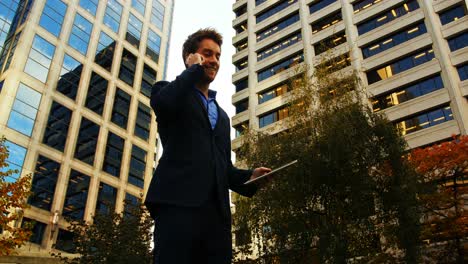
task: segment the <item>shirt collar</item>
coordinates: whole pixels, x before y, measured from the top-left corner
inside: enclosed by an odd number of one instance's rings
[[[216,99],[217,91],[209,89],[208,92],[208,99],[210,100],[214,100]],[[206,99],[205,95],[197,88],[195,86],[194,89],[205,99]]]

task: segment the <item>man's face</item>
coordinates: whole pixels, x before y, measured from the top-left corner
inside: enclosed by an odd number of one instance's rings
[[[202,66],[204,67],[205,73],[204,79],[210,84],[215,78],[219,69],[220,65],[220,60],[221,51],[220,47],[217,43],[210,39],[203,39],[199,44],[198,50],[195,52],[201,54],[204,59]]]

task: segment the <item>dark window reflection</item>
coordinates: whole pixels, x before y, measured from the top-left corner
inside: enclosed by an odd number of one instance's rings
[[[99,134],[100,127],[87,119],[83,117],[81,123],[76,146],[75,151],[74,157],[90,165],[93,165],[96,148]]]
[[[114,123],[125,129],[127,128],[127,124],[130,104],[131,100],[131,96],[119,89],[118,90],[117,88],[112,112],[111,121]]]
[[[80,172],[76,171],[72,169],[70,173],[68,185],[64,205],[63,212],[63,216],[74,220],[83,220],[87,199],[90,180],[90,177]]]
[[[315,54],[316,56],[336,47],[346,42],[346,36],[344,31],[342,31],[327,38],[315,44],[314,43],[314,48]]]
[[[256,38],[257,42],[269,37],[282,30],[299,21],[299,14],[297,13],[290,16],[288,17],[283,20],[276,23],[263,30],[260,32],[258,32]]]
[[[70,232],[62,229],[59,229],[56,243],[54,246],[56,249],[70,253],[75,253],[76,247],[73,242],[73,233]]]
[[[449,105],[445,107],[441,108],[429,111],[430,112],[421,113],[414,116],[405,120],[394,123],[399,128],[403,135],[409,134],[420,130],[426,128],[440,124],[448,121],[453,119],[452,111]]]
[[[399,88],[389,94],[380,95],[371,99],[372,104],[374,112],[382,110],[390,107],[424,95],[429,93],[443,88],[443,83],[440,75],[439,75],[423,80],[421,80],[413,84]]]
[[[86,101],[85,106],[96,113],[102,115],[104,107],[107,89],[108,81],[98,74],[93,72],[90,79]]]
[[[99,65],[105,69],[110,72],[112,67],[113,57],[115,49],[116,41],[114,40],[104,32],[101,32],[99,40],[95,58],[95,63]]]
[[[247,88],[248,88],[248,79],[246,78],[247,79],[243,79],[239,81],[238,81],[235,83],[234,84],[236,88],[236,92],[239,92]]]
[[[23,217],[22,223],[22,227],[31,226],[32,226],[32,234],[30,238],[29,237],[29,242],[40,245],[42,242],[45,231],[45,230],[47,226],[45,223],[39,222],[26,217]]]
[[[143,189],[144,183],[144,177],[146,162],[146,160],[147,152],[133,144],[132,151],[130,165],[128,180],[129,183],[139,187]]]
[[[303,62],[304,58],[303,54],[296,54],[291,57],[284,60],[258,72],[258,77],[257,75],[258,82],[260,82],[273,76],[283,71],[293,67],[298,64],[302,62]]]
[[[456,36],[449,39],[448,38],[448,42],[450,49],[452,52],[463,48],[468,46],[468,32],[465,32],[461,34]]]
[[[464,4],[461,4],[444,11],[440,13],[439,17],[440,15],[441,24],[444,25],[457,20],[463,17],[467,14],[467,10]]]
[[[110,132],[109,131],[107,142],[103,166],[103,171],[104,171],[116,177],[120,177],[120,167],[122,162],[122,158],[125,140],[118,136]]]
[[[140,44],[141,34],[143,23],[135,16],[131,13],[130,13],[127,26],[126,39],[129,43],[138,48],[139,44]]]
[[[235,126],[234,127],[236,134],[235,132],[235,136],[236,138],[240,136],[247,130],[248,130],[249,126],[249,122],[247,121],[245,122],[244,122]]]
[[[342,21],[342,15],[341,10],[338,11],[322,19],[320,19],[316,22],[312,24],[311,25],[312,30],[312,34],[314,34],[326,29],[331,26],[336,24],[341,21]]]
[[[60,79],[58,81],[56,90],[60,92],[65,95],[71,99],[75,100],[81,76],[83,65],[78,61],[69,55],[65,54],[62,67]]]
[[[56,102],[53,102],[50,110],[47,124],[46,128],[42,142],[47,145],[60,151],[64,151],[65,144],[67,140],[67,136],[72,114],[72,111],[69,109]]]
[[[145,95],[145,96],[150,97],[151,95],[152,86],[156,83],[156,78],[157,72],[147,65],[145,64],[144,66],[142,78],[142,82],[140,92]]]
[[[54,161],[43,156],[39,155],[33,177],[31,191],[34,193],[28,198],[28,203],[34,206],[48,211],[50,210],[54,195],[59,171],[60,169],[60,164]]]
[[[135,211],[141,203],[141,199],[138,198],[128,193],[126,193],[124,204],[124,217],[132,217]]]
[[[120,67],[119,76],[120,79],[126,83],[131,86],[133,86],[134,81],[134,77],[136,68],[137,60],[136,56],[129,52],[128,50],[124,49],[122,53],[122,59]]]
[[[257,61],[260,61],[269,57],[299,42],[302,41],[302,36],[300,31],[298,32],[297,32],[292,35],[286,37],[263,49],[257,53]]]
[[[157,33],[150,29],[148,31],[148,37],[146,53],[147,56],[157,63],[158,63],[160,51],[161,42],[161,38]]]
[[[287,8],[293,4],[297,2],[297,0],[288,0],[286,1],[280,1],[276,4],[275,4],[264,11],[263,10],[260,14],[256,15],[256,22],[257,24],[264,20],[265,20],[275,14]],[[247,6],[245,4],[245,10],[240,10],[243,14],[247,12],[246,8]],[[238,12],[236,12],[237,16]]]
[[[338,1],[334,0],[319,0],[314,2],[309,6],[309,10],[311,14],[316,12]]]
[[[151,108],[140,102],[139,102],[135,127],[134,134],[144,140],[147,141],[149,138],[151,119]]]
[[[468,78],[468,64],[463,64],[465,65],[462,65],[458,67],[457,68],[458,73],[461,81],[467,80]]]
[[[117,195],[117,189],[107,184],[101,182],[99,188],[98,198],[96,202],[96,213],[105,214],[109,214],[113,212],[115,208],[116,199]]]
[[[248,100],[244,100],[235,104],[236,112],[236,114],[238,114],[242,112],[247,110],[248,108]]]

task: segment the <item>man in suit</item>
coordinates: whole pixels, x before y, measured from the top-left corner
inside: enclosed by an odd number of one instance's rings
[[[215,100],[216,92],[209,89],[210,84],[216,77],[220,64],[222,36],[213,29],[201,29],[188,37],[183,46],[182,54],[186,68],[173,82],[160,81],[154,85],[151,97],[151,105],[155,112],[158,124],[158,129],[163,148],[163,153],[148,190],[145,203],[155,221],[155,264],[192,264],[196,263],[213,264],[224,264],[231,263],[232,253],[231,230],[231,218],[229,198],[229,188],[242,195],[250,197],[255,193],[257,188],[254,184],[244,185],[245,181],[261,176],[271,169],[262,167],[251,170],[243,170],[235,168],[231,161],[230,124],[228,116]]]

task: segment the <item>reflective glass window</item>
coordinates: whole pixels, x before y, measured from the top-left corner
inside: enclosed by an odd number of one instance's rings
[[[99,0],[80,0],[79,3],[80,7],[81,7],[87,11],[94,16],[96,16],[97,7],[99,2],[97,1]]]
[[[64,19],[65,14],[67,10],[67,5],[59,0],[47,0],[44,7],[40,20],[39,25],[48,31],[52,34],[57,37],[59,36]]]
[[[246,49],[248,47],[248,43],[247,39],[238,43],[234,44],[235,47],[237,52],[239,52]]]
[[[129,183],[138,187],[143,188],[144,184],[144,179],[146,164],[147,152],[135,145],[133,145],[130,163],[128,182]]]
[[[8,33],[9,33],[12,22],[16,13],[19,2],[19,0],[0,0],[0,52],[4,51],[3,50],[4,44],[7,38]],[[1,65],[4,63],[0,63],[0,67],[1,69]]]
[[[257,61],[260,61],[269,57],[297,43],[302,41],[302,35],[300,31],[299,31],[277,42],[261,50],[257,53]]]
[[[384,0],[359,0],[361,1],[357,1],[353,2],[353,5],[354,13],[357,13],[374,5],[383,1]]]
[[[276,110],[273,112],[260,116],[259,117],[259,127],[261,128],[274,123],[287,117],[289,113],[288,108],[281,108],[277,110]]]
[[[260,14],[256,15],[256,23],[260,23],[262,21],[279,12],[285,9],[293,4],[297,2],[297,0],[289,0],[285,1],[280,1],[276,4],[275,4],[264,11],[263,10]]]
[[[314,1],[309,7],[309,10],[311,14],[316,12],[338,1],[336,0],[316,0],[318,1]]]
[[[137,57],[126,49],[124,49],[122,53],[122,59],[120,67],[119,75],[119,79],[120,79],[126,83],[131,86],[133,86],[136,68],[137,61]]]
[[[288,86],[291,86],[287,83],[283,83],[279,85],[258,94],[258,103],[261,104],[270,100],[277,97],[287,93],[291,88]]]
[[[105,69],[110,72],[111,70],[115,48],[116,41],[102,31],[101,31],[97,49],[95,59],[95,63],[99,65]]]
[[[127,27],[126,39],[129,43],[138,48],[140,42],[141,36],[141,32],[143,24],[137,17],[130,13],[128,22]]]
[[[407,70],[434,59],[434,54],[432,49],[428,49],[426,50],[420,51],[413,53],[406,57],[400,59],[383,67],[376,69],[370,71],[365,74],[367,74],[368,84],[371,84],[391,77],[396,74],[400,73]]]
[[[40,93],[21,83],[20,83],[13,105],[9,118],[7,125],[8,127],[26,135],[31,136],[40,103],[41,97],[41,93]]]
[[[141,87],[140,91],[141,93],[149,98],[151,95],[152,86],[156,83],[156,75],[157,75],[156,71],[152,69],[152,68],[145,64],[144,65]]]
[[[93,72],[91,76],[88,88],[86,99],[85,106],[89,109],[102,116],[102,114],[104,107],[106,96],[107,91],[108,81],[97,73]]]
[[[72,111],[64,106],[54,101],[52,104],[49,114],[47,124],[42,142],[47,145],[55,149],[63,152],[67,139],[68,131],[71,120],[72,115]]]
[[[248,100],[244,100],[239,102],[234,105],[236,109],[236,114],[238,114],[242,112],[247,110],[248,108]]]
[[[235,10],[234,11],[234,12],[236,16],[236,18],[241,16],[246,13],[247,13],[247,4],[245,4]]]
[[[29,239],[29,242],[40,245],[42,242],[47,225],[47,224],[38,221],[25,217],[23,217],[22,223],[22,227],[25,227],[29,225],[32,226],[32,233]]]
[[[367,58],[380,53],[391,48],[407,41],[423,34],[427,32],[426,26],[425,26],[424,22],[421,22],[416,25],[412,25],[394,34],[385,37],[371,43],[367,45],[362,48],[363,57]]]
[[[377,15],[364,22],[357,25],[359,35],[361,35],[377,28],[392,21],[413,11],[419,8],[419,6],[416,0],[410,0],[401,5],[399,5],[393,8]]]
[[[56,242],[54,245],[54,248],[65,252],[71,253],[75,253],[76,247],[73,242],[73,234],[72,232],[61,229],[59,229]]]
[[[148,31],[148,38],[146,51],[146,55],[151,59],[157,63],[158,63],[159,59],[161,43],[161,38],[157,33],[150,29]]]
[[[299,21],[299,14],[297,13],[293,15],[268,27],[265,29],[257,33],[256,38],[257,42],[262,40],[273,35],[278,32]]]
[[[100,127],[91,121],[83,117],[81,121],[80,129],[78,135],[78,137],[75,149],[74,158],[78,159],[92,166],[94,164],[94,160],[99,133]]]
[[[77,93],[82,71],[84,66],[78,61],[72,57],[67,54],[65,54],[59,79],[57,85],[56,90],[70,98],[75,101]]]
[[[314,34],[326,29],[333,25],[337,24],[338,22],[342,21],[342,15],[341,10],[331,14],[330,15],[318,20],[312,24],[311,25],[312,30],[312,34]]]
[[[54,195],[60,167],[59,163],[41,155],[39,155],[37,161],[35,170],[33,176],[31,189],[32,193],[29,197],[28,202],[31,205],[44,210],[50,211]]]
[[[146,141],[149,139],[151,120],[151,108],[140,102],[139,103],[137,113],[136,122],[134,130],[134,134],[140,138]]]
[[[351,65],[351,61],[349,55],[350,54],[347,54],[342,56],[331,59],[320,64],[315,67],[318,69],[323,69],[325,68],[327,72],[335,72]]]
[[[5,142],[5,146],[7,149],[9,154],[5,161],[7,163],[8,167],[4,167],[0,168],[0,172],[5,172],[9,170],[15,170],[18,172],[14,172],[9,176],[4,178],[5,182],[15,182],[19,177],[21,175],[22,169],[27,151],[24,147],[18,145],[10,141],[6,140]]]
[[[19,33],[13,34],[14,38],[11,37],[7,39],[3,48],[3,50],[0,50],[1,51],[0,58],[0,70],[6,59],[5,67],[4,65],[3,72],[4,72],[8,69],[10,64],[13,57],[14,56],[18,41],[21,35],[21,32],[17,32]]]
[[[461,34],[454,37],[451,37],[449,40],[448,38],[448,42],[450,49],[452,52],[463,48],[468,46],[468,32],[465,32]]]
[[[146,0],[132,0],[131,3],[132,8],[133,8],[139,12],[140,14],[144,16],[145,10],[145,8]]]
[[[51,62],[55,52],[55,46],[50,43],[41,37],[37,35],[34,38],[32,47],[29,54],[24,70],[28,74],[45,83],[46,82]]]
[[[236,138],[242,135],[244,132],[248,130],[249,126],[249,124],[247,120],[246,122],[244,122],[235,126],[234,125],[235,132],[235,136]]]
[[[257,6],[267,1],[268,0],[257,0],[255,1],[256,5]]]
[[[86,206],[90,181],[90,177],[78,171],[72,169],[70,173],[62,215],[66,218],[73,220],[83,220]]]
[[[402,133],[404,135],[412,133],[420,130],[426,128],[434,126],[454,119],[452,113],[450,106],[446,106],[441,108],[428,111],[429,112],[420,113],[414,116],[401,121],[394,123]]]
[[[122,15],[122,12],[123,8],[121,4],[116,1],[118,0],[108,0],[107,2],[107,6],[105,12],[103,20],[103,23],[116,33],[119,31],[120,19]]]
[[[246,68],[247,68],[248,64],[248,58],[244,58],[246,59],[243,59],[234,63],[235,68],[235,72],[241,71],[242,70]]]
[[[125,140],[111,132],[109,132],[107,142],[103,166],[103,171],[104,171],[116,177],[120,177],[120,167],[122,162],[122,158]]]
[[[151,23],[161,30],[163,29],[164,17],[165,11],[165,7],[161,4],[159,0],[153,0],[152,3],[153,3],[152,7],[151,18]]]
[[[283,71],[295,66],[302,62],[303,62],[304,58],[303,54],[298,54],[300,55],[295,55],[271,66],[258,72],[257,78],[259,83],[260,82],[273,76]]]
[[[235,30],[237,34],[239,34],[247,30],[248,26],[247,28],[247,22],[240,24],[234,27]]]
[[[420,80],[415,83],[401,87],[397,88],[393,92],[386,94],[380,95],[371,99],[371,102],[373,106],[373,111],[376,112],[405,102],[443,88],[443,83],[440,74],[423,80]]]
[[[127,192],[125,197],[124,204],[124,217],[130,217],[134,215],[133,210],[137,209],[138,207],[141,203],[141,199],[138,198],[128,193]]]
[[[332,35],[332,36],[322,40],[319,42],[313,45],[314,47],[315,54],[316,56],[336,47],[346,42],[346,36],[344,31]]]
[[[444,25],[457,20],[467,15],[467,10],[464,4],[461,4],[453,7],[440,13],[439,15],[441,22],[442,25]]]
[[[115,208],[117,193],[117,189],[105,183],[101,182],[99,188],[98,198],[96,202],[96,213],[105,214],[103,215],[109,214],[113,212]]]
[[[111,121],[124,129],[128,128],[127,127],[127,124],[130,104],[131,102],[131,96],[126,93],[120,89],[116,89],[116,93],[114,98],[114,102],[112,112]]]
[[[246,78],[247,79],[243,79],[238,81],[234,83],[236,91],[237,92],[239,92],[247,88],[248,88],[248,79]]]
[[[82,16],[78,12],[75,17],[74,23],[72,29],[68,42],[69,46],[70,46],[78,51],[83,55],[86,55],[92,29],[92,24]]]
[[[458,73],[461,81],[467,80],[468,78],[468,64],[463,64],[465,65],[462,65],[458,67],[457,68]]]

